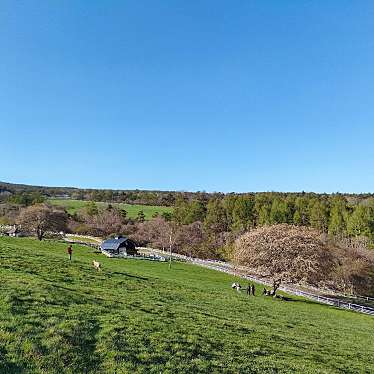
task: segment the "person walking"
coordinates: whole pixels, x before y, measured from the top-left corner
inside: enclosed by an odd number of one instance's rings
[[[72,245],[69,245],[67,249],[67,251],[69,258],[70,262],[72,259],[72,254],[73,250],[72,249]]]
[[[255,286],[253,283],[251,286],[251,291],[253,296],[255,296]]]
[[[251,294],[251,290],[252,286],[251,283],[249,283],[246,291],[247,295],[250,296]]]

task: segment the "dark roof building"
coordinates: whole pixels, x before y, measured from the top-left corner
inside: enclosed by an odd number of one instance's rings
[[[114,255],[125,255],[123,256],[131,255],[135,255],[137,254],[136,245],[133,241],[125,237],[117,237],[115,238],[106,240],[101,244],[100,249]]]

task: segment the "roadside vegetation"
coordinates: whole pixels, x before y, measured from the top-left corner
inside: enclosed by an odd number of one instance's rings
[[[112,260],[99,255],[90,247],[73,246],[73,261],[69,261],[66,252],[66,244],[52,241],[38,241],[34,239],[0,237],[0,273],[2,281],[0,292],[0,372],[7,373],[146,373],[307,373],[369,373],[374,371],[372,334],[374,321],[372,317],[337,309],[298,298],[288,302],[261,296],[257,285],[257,296],[247,297],[245,293],[232,290],[230,286],[233,281],[244,282],[232,276],[183,263],[173,263],[171,270],[163,263],[132,260]],[[91,265],[92,260],[100,260],[103,272],[96,272]]]

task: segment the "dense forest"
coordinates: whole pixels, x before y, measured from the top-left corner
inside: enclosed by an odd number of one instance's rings
[[[255,194],[229,194],[219,198],[213,198],[206,204],[195,200],[187,201],[181,197],[176,198],[174,217],[179,224],[190,224],[197,221],[203,222],[205,227],[212,232],[243,232],[258,226],[286,223],[301,226],[310,226],[318,230],[332,235],[356,237],[363,236],[373,239],[374,231],[374,198],[360,195],[353,195],[345,196],[340,194],[324,195],[302,193],[298,194],[288,193],[259,193]]]
[[[22,207],[44,202],[49,197],[79,198],[90,202],[85,209],[69,217],[71,231],[104,236],[119,232],[133,237],[141,243],[148,244],[156,241],[159,246],[160,237],[169,237],[169,234],[160,234],[160,228],[165,227],[160,222],[152,227],[152,222],[145,222],[140,211],[137,219],[129,219],[125,211],[109,206],[109,210],[102,211],[96,207],[95,202],[104,201],[109,203],[126,202],[149,204],[162,204],[174,207],[173,214],[155,215],[154,219],[162,219],[168,226],[165,230],[170,230],[170,225],[174,226],[175,239],[174,246],[178,251],[187,252],[197,251],[201,257],[220,257],[238,236],[257,227],[286,223],[298,226],[308,226],[339,239],[359,239],[367,247],[371,247],[374,239],[374,198],[372,194],[340,194],[292,193],[267,192],[261,193],[231,194],[198,192],[86,190],[74,188],[57,188],[7,184],[3,182],[0,186],[0,195],[3,202],[0,206],[0,221],[14,223]]]
[[[220,193],[161,191],[89,190],[74,188],[65,188],[43,187],[0,183],[0,198],[2,202],[12,205],[8,210],[16,210],[15,206],[26,206],[43,202],[46,198],[61,197],[88,200],[92,202],[105,201],[110,203],[120,202],[174,206],[174,212],[173,217],[165,216],[165,220],[172,221],[179,226],[187,226],[197,222],[200,226],[207,236],[237,235],[259,226],[285,223],[300,226],[310,226],[322,232],[341,237],[366,237],[369,243],[374,240],[374,199],[373,194],[343,194],[287,193],[272,192],[239,194],[234,193],[226,194]],[[126,212],[119,212],[123,218]]]

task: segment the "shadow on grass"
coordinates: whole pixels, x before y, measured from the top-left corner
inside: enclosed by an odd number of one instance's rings
[[[300,299],[282,295],[281,298],[274,298],[273,296],[257,295],[255,296],[249,296],[247,297],[249,301],[250,300],[255,299],[261,297],[261,298],[265,298],[269,300],[273,300],[275,302],[284,302],[289,303],[287,302],[295,303],[310,304],[314,305],[318,305],[321,304],[317,301],[306,299]]]
[[[133,275],[122,272],[111,272],[107,274],[110,275],[116,275],[125,276],[127,277],[141,280],[148,281],[148,278],[147,278],[141,276]]]
[[[27,368],[15,363],[10,361],[6,358],[7,352],[5,348],[1,346],[0,347],[0,373],[17,374],[21,373],[25,373],[27,372]]]
[[[97,335],[100,329],[100,325],[96,319],[87,318],[84,316],[77,316],[76,318],[64,321],[54,326],[48,330],[43,340],[43,346],[44,354],[41,369],[50,372],[63,373],[67,368],[76,373],[80,372],[84,373],[93,372],[97,372],[101,363],[99,356],[96,351],[97,339]]]

